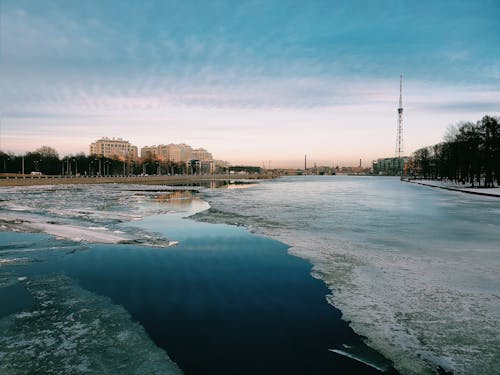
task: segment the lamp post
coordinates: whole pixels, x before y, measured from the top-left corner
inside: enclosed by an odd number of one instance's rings
[[[7,160],[11,160],[9,159],[11,158],[7,157],[3,159],[3,172],[6,173],[7,173],[6,162]]]
[[[109,162],[110,161],[106,160],[104,162],[104,172],[105,176],[109,175]]]
[[[99,177],[102,176],[101,165],[101,158],[97,159],[96,157],[95,161],[98,161],[98,168],[99,166],[98,173]]]
[[[77,162],[76,158],[73,158],[73,160],[75,163],[75,176],[78,176],[78,173]]]
[[[67,169],[66,171],[68,175],[71,175],[71,165],[69,156],[67,156],[66,159]]]

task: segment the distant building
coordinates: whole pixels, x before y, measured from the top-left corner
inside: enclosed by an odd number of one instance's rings
[[[207,151],[208,150],[201,148],[197,148],[199,149],[193,149],[192,152],[192,159],[194,159],[202,161],[209,161],[213,160],[213,158],[212,154]]]
[[[138,151],[137,147],[132,145],[129,141],[126,141],[121,138],[109,138],[105,137],[100,139],[95,142],[90,144],[90,155],[101,156],[108,158],[128,159],[137,159],[138,155]]]
[[[192,149],[190,145],[184,144],[168,144],[170,145],[163,146],[166,154],[168,155],[168,161],[178,163],[186,163],[192,159]]]
[[[141,149],[141,158],[146,159],[153,159],[166,162],[181,163],[187,163],[193,159],[201,161],[209,161],[213,159],[211,154],[206,149],[197,149],[193,150],[192,147],[186,144],[170,144],[166,145],[160,144],[162,145],[146,146]]]
[[[158,159],[158,146],[144,146],[146,147],[142,147],[141,150],[140,154],[142,159]]]
[[[390,158],[382,158],[372,162],[373,174],[378,175],[391,175],[393,176],[400,175],[406,163],[408,163],[408,157],[402,157],[400,158],[394,157]]]

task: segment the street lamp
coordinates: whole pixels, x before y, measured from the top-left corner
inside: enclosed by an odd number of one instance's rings
[[[95,160],[97,162],[98,162],[99,169],[98,172],[99,178],[102,175],[101,170],[101,158],[97,159],[96,157]]]
[[[7,157],[3,159],[3,169],[4,173],[7,173],[6,162],[7,160],[11,160],[10,157]]]
[[[109,173],[109,166],[110,162],[107,160],[105,160],[104,163],[104,172],[106,176],[109,175],[110,171]]]

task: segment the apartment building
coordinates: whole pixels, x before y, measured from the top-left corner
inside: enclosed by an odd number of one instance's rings
[[[103,157],[112,158],[126,159],[128,158],[133,159],[137,159],[138,155],[138,148],[130,143],[129,141],[126,141],[121,138],[110,138],[104,137],[92,143],[91,143],[89,147],[90,151],[90,155],[103,156]]]
[[[144,146],[146,147],[142,147],[141,150],[140,154],[142,159],[162,159],[160,158],[159,157],[159,146]]]
[[[195,158],[193,155],[193,150],[190,145],[184,144],[167,144],[169,145],[148,146],[141,148],[141,158],[149,158],[163,161],[167,162],[168,161],[178,163],[180,162],[185,163]]]
[[[195,159],[201,161],[209,161],[213,160],[213,157],[211,153],[209,153],[206,149],[202,148],[197,148],[199,149],[193,149],[192,152],[192,159]]]

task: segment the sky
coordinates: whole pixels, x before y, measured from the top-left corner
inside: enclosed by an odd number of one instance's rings
[[[158,144],[183,143],[206,148],[217,158],[236,164],[270,165],[274,167],[299,167],[306,153],[310,162],[327,165],[357,165],[360,158],[367,167],[375,158],[395,156],[399,78],[403,73],[403,102],[404,150],[407,155],[421,147],[440,142],[448,127],[461,121],[476,121],[486,114],[500,115],[500,4],[499,0],[409,1],[287,1],[283,0],[221,1],[31,0],[0,0],[0,150],[17,153],[32,151],[43,145],[53,146],[61,155],[89,151],[89,144],[102,137],[121,137],[140,147]]]

